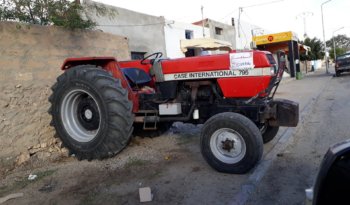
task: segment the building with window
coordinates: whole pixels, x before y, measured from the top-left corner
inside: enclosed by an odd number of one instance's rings
[[[101,15],[97,14],[96,10],[90,9],[90,16],[97,24],[97,29],[101,30],[101,31],[118,35],[124,36],[128,39],[129,45],[130,54],[133,59],[138,59],[142,58],[146,55],[156,52],[162,52],[166,57],[165,39],[164,30],[165,20],[163,16],[158,17],[133,11],[126,9],[100,3],[85,0],[84,4],[88,5],[92,5],[96,4],[100,7],[105,7],[107,11],[105,15]],[[89,7],[94,9],[94,5]]]
[[[172,58],[186,57],[186,53],[183,53],[180,48],[180,44],[181,40],[188,39],[188,40],[198,38],[203,38],[203,36],[208,36],[209,38],[210,33],[208,28],[203,28],[202,26],[192,25],[194,24],[175,22],[174,21],[164,25],[165,42],[167,57]],[[189,49],[187,55],[194,56],[194,55],[198,55],[202,51],[198,49]]]
[[[104,4],[95,2],[89,0],[85,0],[84,3],[85,7],[90,5],[89,15],[97,24],[97,28],[101,31],[127,37],[129,44],[130,55],[132,59],[141,59],[145,56],[155,52],[162,52],[164,57],[175,58],[208,54],[208,52],[203,52],[203,49],[199,48],[190,48],[184,53],[181,49],[181,40],[186,40],[201,38],[205,37],[228,42],[232,48],[235,48],[235,31],[234,26],[229,25],[214,21],[206,18],[203,25],[202,21],[193,24],[189,23],[183,23],[167,20],[163,16],[158,17]],[[99,7],[105,7],[107,12],[103,15],[96,13],[96,5]]]
[[[210,33],[209,36],[214,39],[225,41],[229,42],[232,46],[234,48],[236,48],[236,32],[233,18],[232,20],[232,24],[231,25],[222,23],[211,19],[205,18],[207,19],[205,19],[201,21],[195,22],[192,24],[200,26],[204,25],[204,27],[209,29]]]

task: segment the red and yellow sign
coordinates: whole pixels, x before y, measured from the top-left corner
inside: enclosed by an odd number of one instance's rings
[[[265,35],[259,36],[253,36],[253,43],[254,41],[256,45],[261,45],[273,43],[289,41],[293,40],[297,41],[298,39],[296,35],[291,31],[287,31],[289,32],[284,32],[272,34]]]

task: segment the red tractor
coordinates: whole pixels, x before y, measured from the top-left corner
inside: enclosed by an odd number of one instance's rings
[[[101,159],[113,156],[122,150],[128,143],[134,131],[166,130],[175,121],[198,124],[204,124],[201,134],[200,145],[202,154],[208,163],[215,169],[221,172],[241,174],[247,172],[256,165],[263,155],[263,144],[272,140],[278,132],[280,126],[296,126],[299,118],[299,104],[288,100],[274,100],[273,97],[280,81],[281,74],[271,53],[262,51],[250,51],[240,52],[232,51],[226,54],[175,59],[162,59],[162,52],[154,53],[140,60],[118,62],[114,57],[102,57],[70,58],[65,61],[62,67],[64,73],[58,77],[52,88],[53,93],[49,99],[51,106],[49,112],[52,116],[52,124],[63,143],[78,159]]]

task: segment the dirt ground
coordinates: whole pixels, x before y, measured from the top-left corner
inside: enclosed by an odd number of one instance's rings
[[[60,140],[56,139],[54,129],[49,126],[51,117],[47,114],[48,106],[47,99],[51,92],[49,83],[40,85],[24,84],[17,84],[2,86],[0,95],[0,132],[0,179],[0,198],[13,193],[24,193],[23,197],[7,201],[6,204],[134,204],[139,202],[138,188],[150,186],[154,195],[154,203],[160,204],[167,203],[177,204],[184,200],[184,193],[187,188],[184,183],[199,183],[192,181],[204,168],[208,172],[214,172],[202,159],[199,149],[199,141],[200,127],[188,124],[177,123],[163,136],[155,138],[143,138],[135,136],[128,147],[114,158],[100,161],[78,161],[74,156],[70,156],[67,150],[61,147]],[[38,176],[33,180],[27,180],[30,174]],[[184,179],[180,182],[176,182],[179,177]],[[182,167],[177,166],[177,162],[181,162]],[[180,195],[178,190],[183,190]],[[190,189],[185,192],[190,193]]]
[[[176,135],[170,133],[159,138],[134,138],[131,144],[121,153],[117,156],[113,158],[101,161],[78,161],[73,157],[62,157],[59,159],[53,160],[49,158],[40,162],[32,162],[32,160],[18,167],[7,175],[0,185],[0,196],[15,192],[20,192],[24,193],[24,197],[11,201],[7,204],[135,204],[139,202],[138,188],[147,186],[151,187],[157,204],[180,201],[177,198],[177,190],[186,189],[183,184],[174,183],[178,174],[164,174],[170,172],[177,172],[178,167],[176,162],[180,162],[185,166],[181,173],[185,175],[193,173],[200,172],[203,166],[207,166],[204,162],[191,164],[201,158],[199,152],[197,157],[189,156],[191,147],[197,140],[196,134]],[[30,173],[39,176],[36,180],[30,181],[27,179]]]
[[[175,123],[169,131],[160,137],[150,138],[133,137],[129,146],[116,156],[110,159],[99,161],[78,161],[74,156],[70,156],[68,152],[55,137],[54,129],[50,127],[50,117],[47,112],[49,106],[47,100],[50,93],[50,83],[42,83],[40,84],[26,84],[0,85],[0,147],[0,198],[13,193],[23,193],[25,196],[5,202],[7,204],[139,204],[139,198],[138,189],[142,187],[150,187],[154,196],[151,204],[232,204],[233,198],[245,187],[241,187],[249,179],[250,173],[243,175],[234,175],[219,173],[212,169],[205,161],[201,155],[199,145],[200,125],[196,126],[188,124]],[[305,106],[302,95],[313,96],[312,90],[305,92],[304,86],[318,87],[324,81],[322,77],[300,81],[304,83],[290,83],[280,87],[278,94],[281,98],[288,94],[285,90],[304,91],[300,94],[295,94],[294,99]],[[287,177],[278,181],[272,179],[286,167],[290,161],[286,160],[284,165],[274,167],[275,172],[265,178],[268,182],[272,181],[280,186],[272,186],[270,182],[265,186],[259,187],[252,199],[258,203],[261,198],[269,199],[269,191],[264,195],[263,190],[268,190],[272,191],[283,185],[288,186],[294,178]],[[264,145],[264,154],[274,146],[279,137],[275,138],[272,142]],[[279,199],[272,199],[259,204],[278,204]],[[33,180],[27,180],[30,174],[38,176]],[[289,195],[288,200],[293,201],[294,192]],[[303,178],[300,182],[306,181],[308,186],[311,180]],[[317,152],[316,159],[321,159],[321,152]],[[301,175],[310,177],[309,172]],[[303,171],[291,169],[296,173]],[[307,188],[304,183],[299,187]],[[284,159],[287,157],[280,157],[277,159]],[[302,152],[297,156],[303,156]]]

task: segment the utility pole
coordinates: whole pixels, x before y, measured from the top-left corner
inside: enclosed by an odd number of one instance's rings
[[[324,57],[325,62],[326,66],[326,74],[329,74],[329,67],[327,53],[326,45],[325,34],[324,24],[323,9],[323,5],[331,1],[332,0],[330,0],[323,2],[321,5],[321,11],[322,23],[323,33],[324,49],[325,56]]]
[[[202,4],[201,8],[202,20],[202,27],[203,37],[205,37],[204,23],[204,10],[203,12],[204,8]]]
[[[304,29],[304,38],[308,37],[307,36],[307,32],[306,19],[306,18],[314,15],[312,14],[314,13],[310,12],[305,11],[307,12],[303,12],[298,15],[297,18],[301,18],[303,19]]]
[[[243,7],[239,7],[238,10],[239,8],[238,17],[238,21],[237,25],[238,26],[237,28],[238,36],[239,40],[241,36],[240,34],[241,20],[241,13],[243,12],[243,8],[249,8],[253,7],[262,6],[275,3],[283,1],[284,0],[276,0],[274,1],[264,2],[262,3],[251,5]]]
[[[237,29],[238,33],[238,37],[240,38],[240,18],[242,11],[243,13],[243,8],[241,7],[239,7],[239,11],[238,22],[237,27],[238,25]]]

